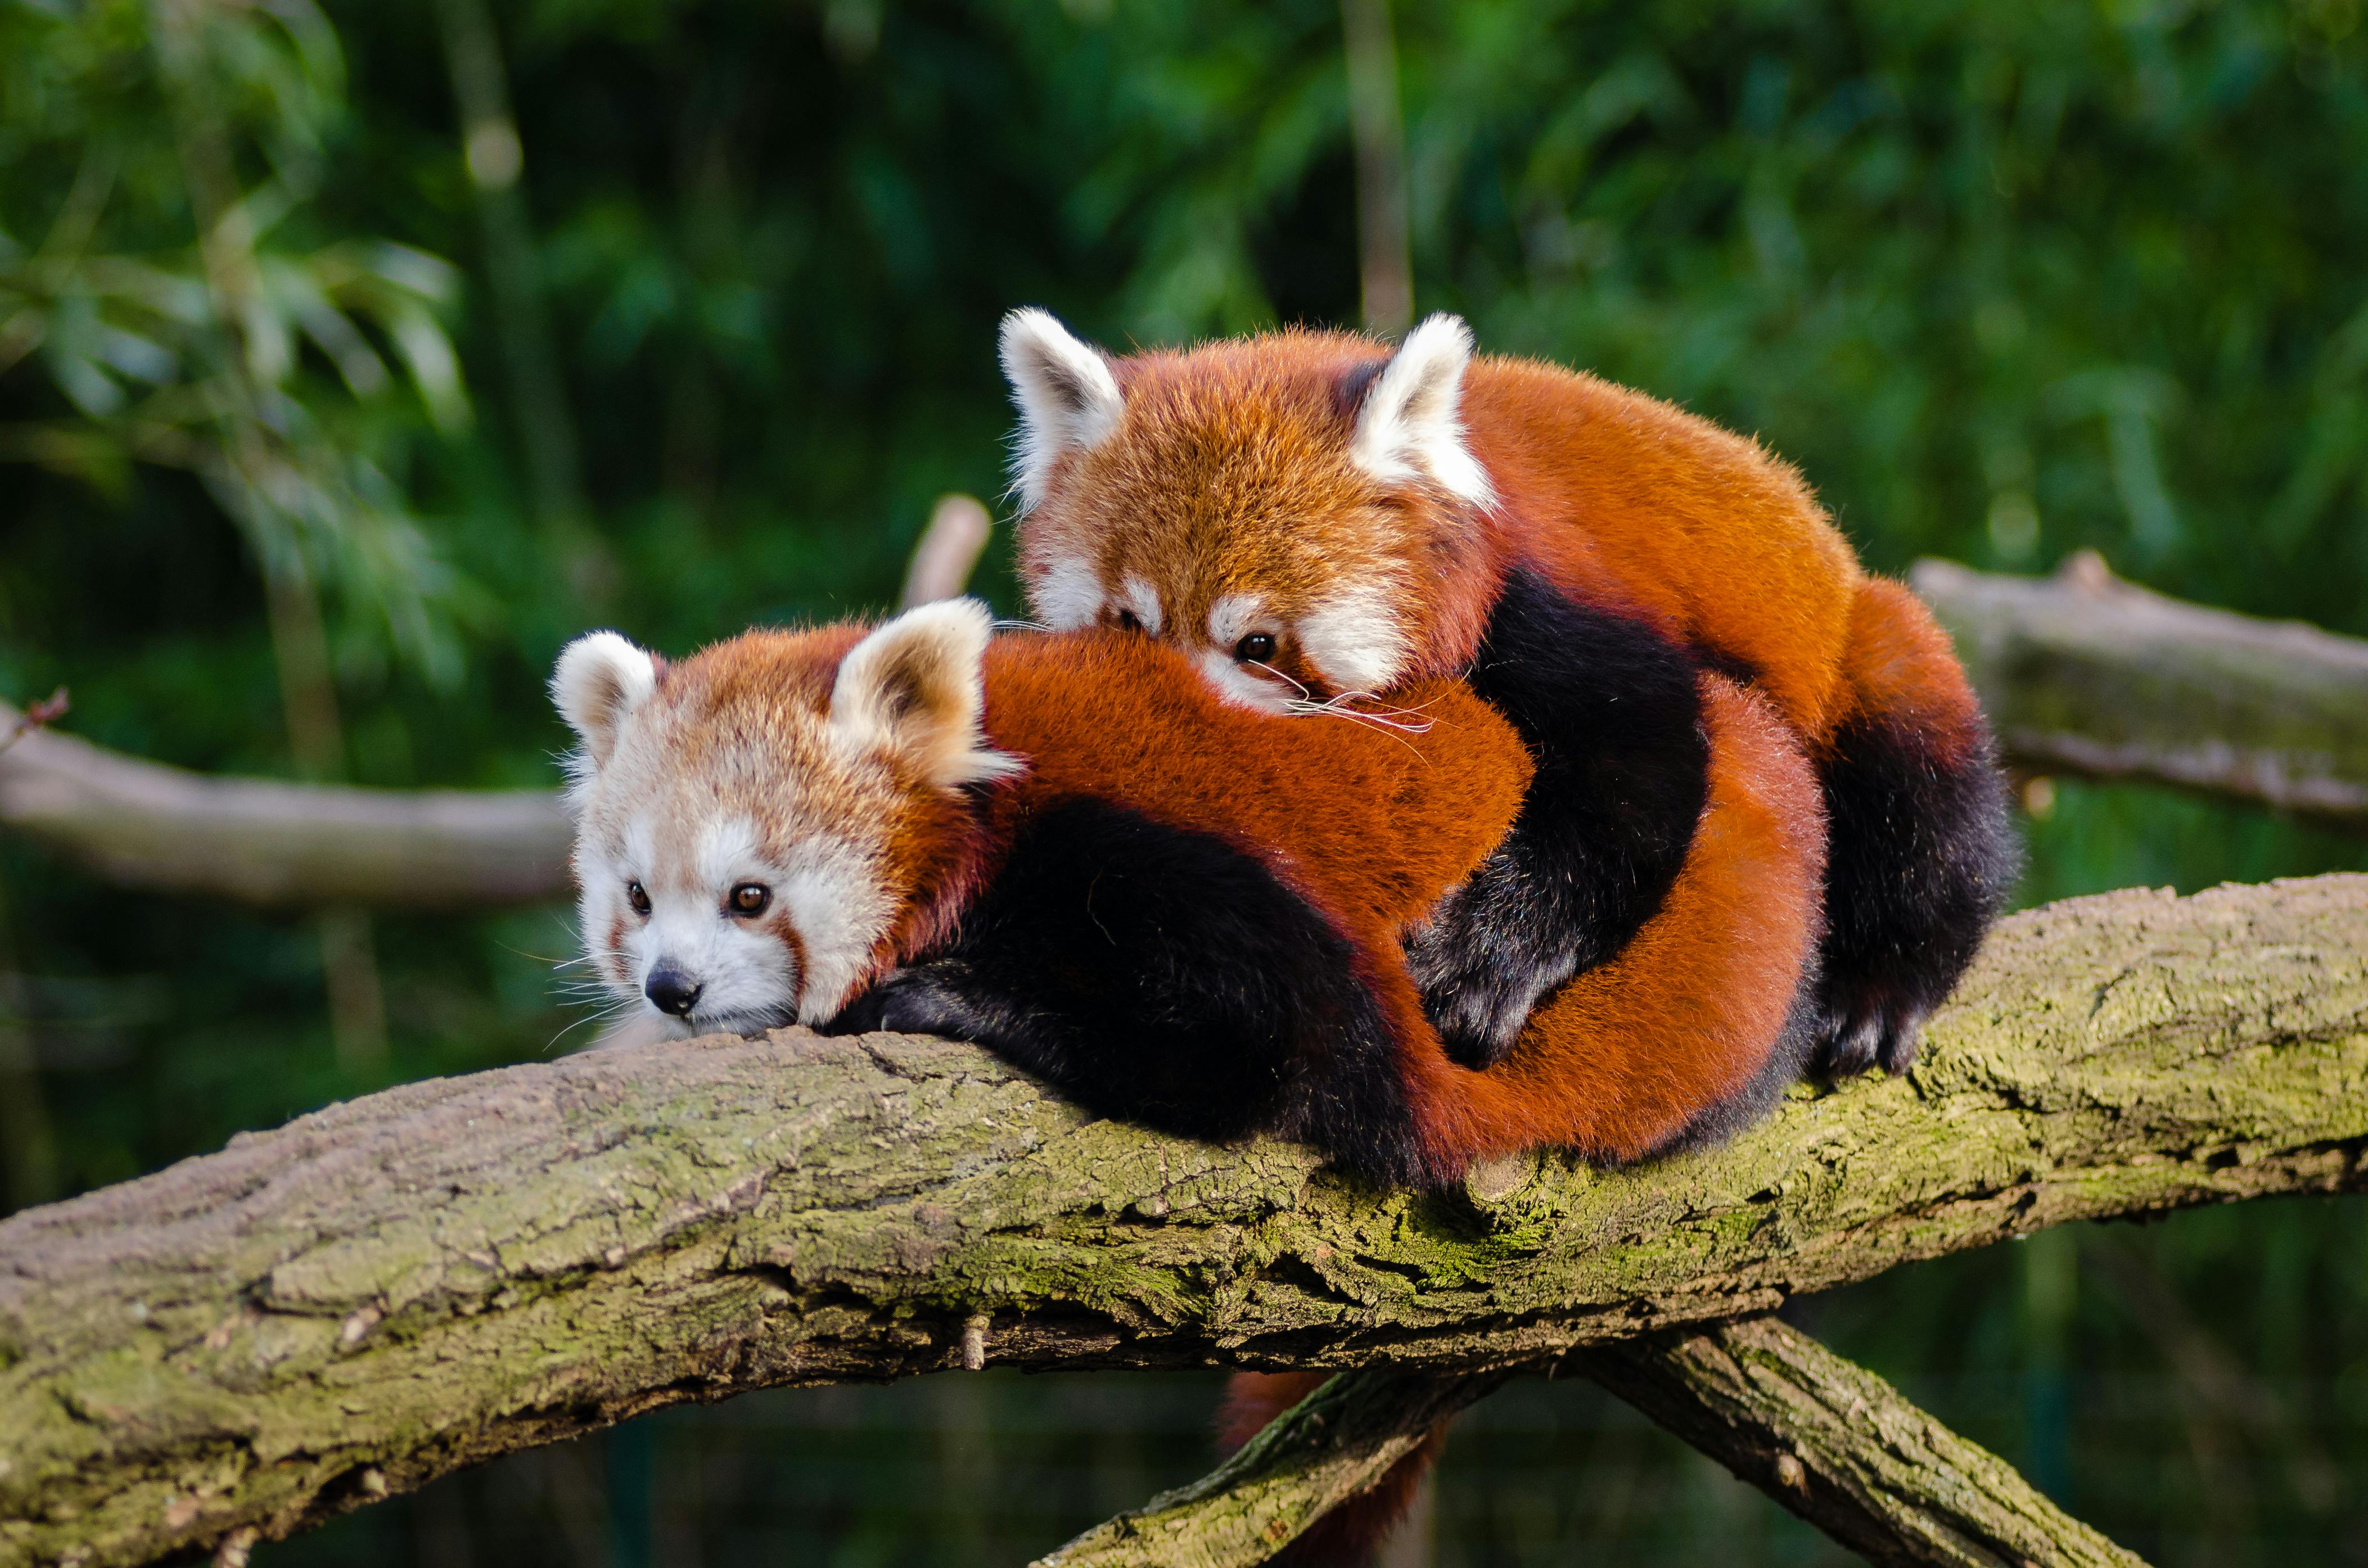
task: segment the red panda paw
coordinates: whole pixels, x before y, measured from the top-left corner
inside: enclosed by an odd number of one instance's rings
[[[1828,1080],[1852,1075],[1878,1067],[1893,1076],[1905,1072],[1914,1062],[1926,1010],[1896,1000],[1860,996],[1852,1006],[1829,996],[1820,1025],[1811,1069]]]

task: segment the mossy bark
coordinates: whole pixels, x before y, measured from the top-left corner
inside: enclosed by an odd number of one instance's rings
[[[1342,1373],[1276,1418],[1207,1477],[1113,1517],[1038,1561],[1031,1568],[1247,1568],[1265,1562],[1335,1506],[1368,1487],[1421,1444],[1429,1430],[1494,1390],[1508,1374],[1502,1369],[1464,1374],[1403,1373],[1376,1369]]]
[[[2006,1462],[1954,1433],[1902,1397],[1891,1385],[1771,1317],[1692,1329],[1666,1331],[1577,1352],[1572,1362],[1608,1388],[1800,1516],[1884,1568],[2145,1568],[2143,1561],[2055,1506]]]
[[[1906,1077],[1795,1093],[1776,1117],[1723,1148],[1610,1175],[1556,1157],[1475,1173],[1463,1190],[1425,1197],[1363,1189],[1288,1144],[1209,1147],[1087,1118],[976,1049],[918,1038],[820,1039],[797,1031],[613,1052],[405,1086],[319,1112],[148,1177],[0,1221],[0,1562],[137,1563],[253,1529],[274,1538],[474,1461],[668,1404],[773,1385],[898,1377],[975,1360],[1043,1368],[1362,1365],[1438,1369],[1530,1363],[1579,1345],[1771,1309],[1786,1297],[2072,1219],[2368,1185],[2368,877],[2331,877],[2180,898],[2140,891],[2061,903],[2004,922]]]

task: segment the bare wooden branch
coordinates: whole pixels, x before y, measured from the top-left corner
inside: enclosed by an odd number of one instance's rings
[[[1793,1511],[1884,1568],[2145,1568],[2142,1560],[2065,1513],[2000,1459],[1959,1436],[1905,1399],[1891,1385],[1775,1319],[1762,1317],[1697,1330],[1668,1331],[1584,1349],[1570,1363]]]
[[[668,1404],[773,1385],[901,1376],[959,1365],[1455,1369],[1541,1360],[1586,1343],[1770,1309],[1788,1296],[2074,1219],[2368,1184],[2368,877],[2339,876],[2179,898],[2139,891],[2049,906],[2002,924],[1908,1076],[1795,1095],[1775,1118],[1724,1148],[1608,1175],[1557,1158],[1478,1172],[1461,1192],[1424,1197],[1364,1190],[1286,1143],[1211,1147],[1088,1119],[974,1048],[898,1036],[825,1040],[797,1031],[616,1051],[402,1087],[311,1115],[154,1176],[0,1221],[0,1562],[138,1563],[253,1528],[273,1538],[473,1461]]]
[[[1370,1369],[1341,1373],[1274,1421],[1208,1476],[1104,1522],[1039,1561],[1032,1568],[1248,1568],[1265,1562],[1338,1503],[1370,1486],[1422,1443],[1430,1427],[1492,1392],[1508,1374],[1503,1369],[1442,1376]]]
[[[265,905],[375,904],[423,907],[486,907],[564,896],[572,828],[555,795],[542,791],[399,791],[207,776],[124,756],[53,730],[32,730],[0,756],[0,823],[74,855],[110,880],[128,885],[222,896]],[[0,731],[10,728],[16,712],[0,704]]]
[[[1912,584],[1952,634],[2011,762],[2030,771],[2153,780],[2282,808],[2355,830],[2368,828],[2368,643],[2297,623],[2265,621],[2165,597],[2113,577],[2099,557],[2083,551],[2048,580],[1999,576],[1930,559],[1916,566]]]
[[[939,498],[911,555],[898,604],[901,610],[958,596],[964,590],[992,534],[992,519],[985,506],[973,496],[954,492]]]

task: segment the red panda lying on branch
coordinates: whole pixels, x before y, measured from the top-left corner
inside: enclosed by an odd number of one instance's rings
[[[1463,322],[1434,315],[1395,349],[1356,334],[1296,331],[1111,358],[1036,310],[1006,318],[1001,353],[1022,417],[1015,460],[1023,574],[1036,615],[1054,629],[1105,625],[1149,635],[1185,651],[1213,689],[1244,705],[1305,713],[1349,693],[1391,695],[1406,683],[1462,675],[1520,729],[1538,768],[1527,808],[1504,846],[1415,938],[1409,955],[1449,1051],[1472,1067],[1498,1062],[1543,996],[1620,953],[1662,905],[1685,863],[1706,794],[1697,671],[1717,671],[1765,693],[1816,765],[1832,834],[1816,1033],[1825,1072],[1905,1067],[1921,1019],[1954,984],[2010,889],[2018,859],[1987,725],[1943,633],[1904,586],[1867,576],[1795,471],[1749,441],[1638,393],[1533,360],[1476,358]]]
[[[1726,1130],[1763,1109],[1798,1073],[1807,1042],[1803,993],[1819,935],[1824,832],[1814,773],[1764,700],[1714,674],[1700,676],[1707,804],[1667,897],[1621,955],[1565,986],[1489,1071],[1451,1061],[1428,1020],[1401,945],[1492,851],[1520,812],[1531,764],[1506,721],[1454,681],[1407,687],[1402,714],[1318,724],[1223,703],[1173,651],[1116,632],[991,637],[985,608],[958,600],[914,610],[881,627],[750,633],[669,664],[606,631],[578,640],[561,656],[553,695],[582,744],[573,765],[582,931],[601,981],[692,1033],[789,1024],[931,1032],[980,1042],[1097,1110],[1190,1136],[1296,1136],[1376,1183],[1429,1187],[1459,1180],[1475,1158],[1550,1144],[1622,1161]]]

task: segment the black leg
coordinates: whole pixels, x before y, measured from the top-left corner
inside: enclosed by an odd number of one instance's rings
[[[1819,1051],[1813,1068],[1828,1077],[1880,1067],[1896,1073],[1912,1062],[1919,1024],[1953,987],[2011,892],[2021,866],[2021,847],[2009,820],[2005,784],[1986,733],[1958,745],[1906,722],[1855,720],[1839,731],[1821,771],[1830,828]]]
[[[1405,1183],[1418,1170],[1387,1022],[1363,983],[1351,942],[1251,857],[1212,836],[1175,829],[1096,800],[1076,800],[1049,809],[1022,832],[996,881],[964,916],[951,947],[899,970],[833,1023],[836,1031],[888,1027],[972,1040],[1053,1083],[1095,1111],[1187,1135],[1223,1140],[1261,1131],[1304,1138],[1377,1182]]]
[[[1706,798],[1708,753],[1692,658],[1640,621],[1570,603],[1531,573],[1510,577],[1469,679],[1474,690],[1505,714],[1531,749],[1537,773],[1521,812],[1504,844],[1406,944],[1410,966],[1450,1054],[1469,1067],[1485,1068],[1502,1059],[1538,1001],[1571,976],[1613,958],[1660,905],[1683,863]]]

